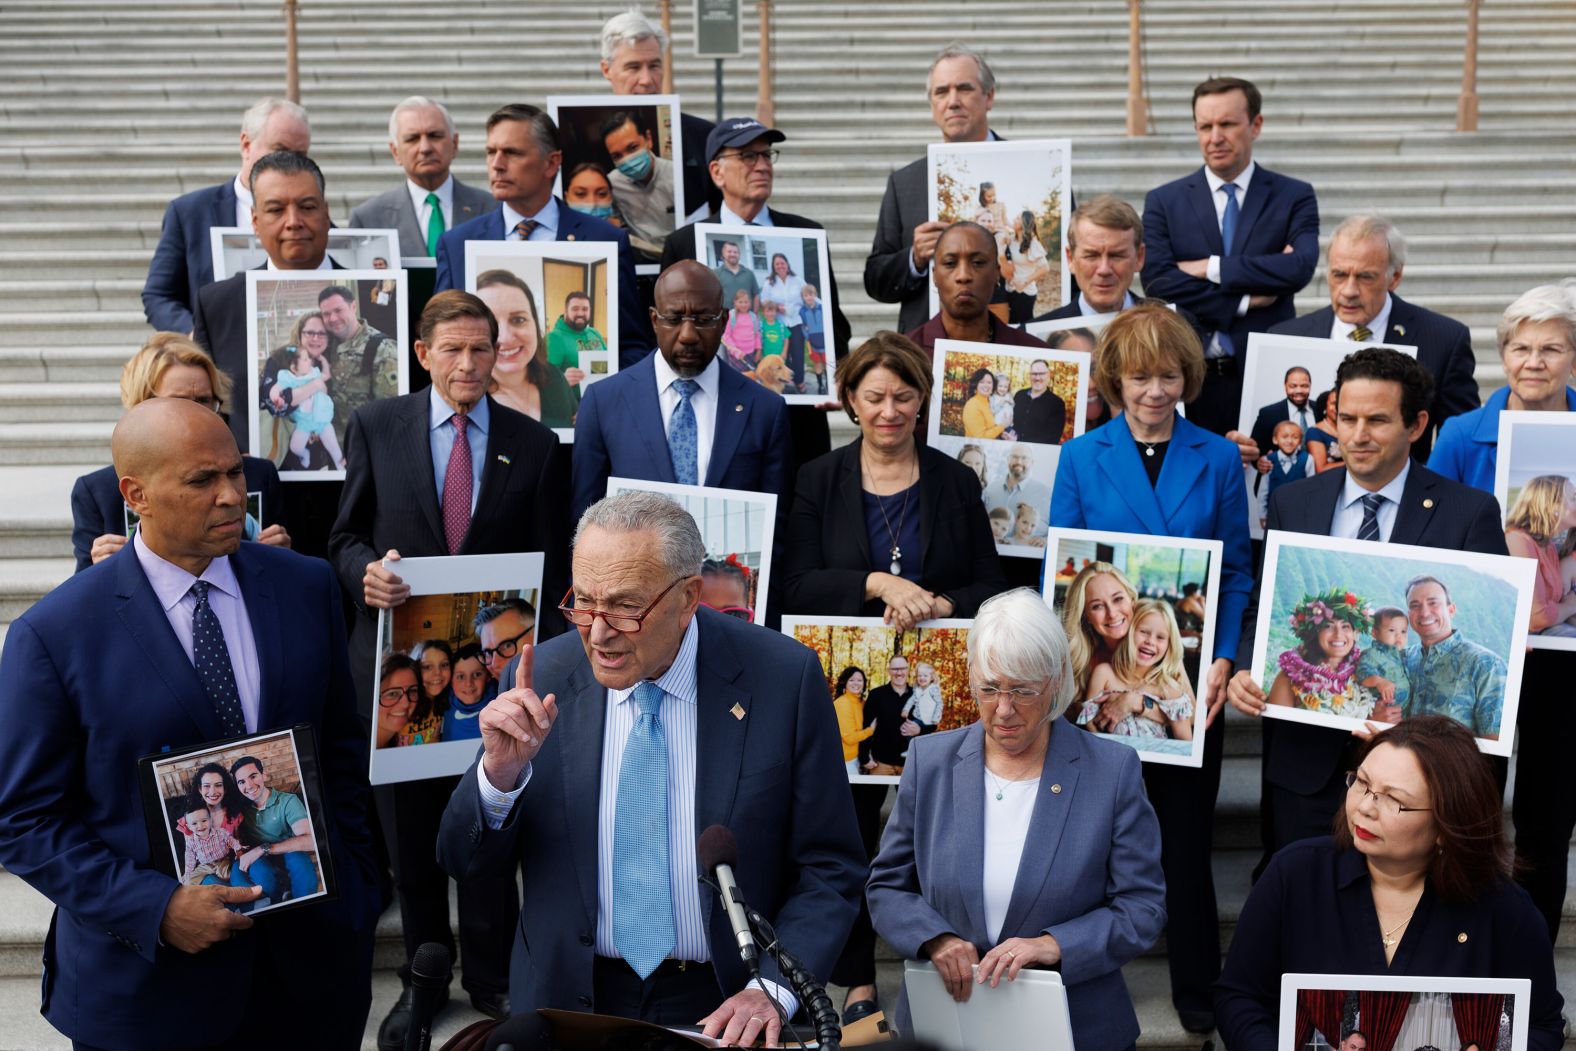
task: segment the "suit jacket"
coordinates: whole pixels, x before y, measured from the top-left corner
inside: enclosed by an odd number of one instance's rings
[[[983,886],[985,808],[983,724],[910,739],[908,759],[866,890],[874,929],[904,958],[919,959],[924,942],[949,932],[973,944],[980,955],[1007,938],[1052,935],[1061,947],[1060,971],[1067,993],[1074,1042],[1081,1051],[1114,1051],[1134,1044],[1140,1029],[1120,968],[1155,944],[1166,923],[1165,886],[1160,864],[1160,828],[1144,790],[1140,761],[1131,748],[1097,738],[1060,719],[1053,719],[1045,763],[1007,912],[998,938],[992,942],[987,927]],[[897,1028],[909,1029],[906,992],[898,1004]]]
[[[79,477],[73,487],[71,498],[73,521],[72,539],[77,573],[92,565],[91,550],[94,540],[106,534],[124,535],[125,504],[118,488],[118,476],[112,464]],[[271,461],[243,455],[243,466],[247,491],[261,493],[263,527],[286,522],[281,483],[276,467]]]
[[[865,579],[874,568],[864,509],[860,462],[862,438],[811,461],[800,470],[788,526],[783,568],[786,585],[784,610],[788,612],[848,616],[881,616],[885,605],[879,600],[864,600]],[[930,446],[919,446],[919,504],[909,512],[918,515],[921,543],[919,584],[934,593],[944,593],[953,600],[956,617],[972,617],[984,600],[1007,589],[976,475],[968,468]]]
[[[215,226],[227,227],[235,224],[237,199],[232,178],[218,185],[196,190],[176,198],[168,205],[163,219],[160,238],[151,260],[141,297],[148,322],[157,331],[192,332],[193,313],[200,289],[214,281],[209,229]]]
[[[408,395],[369,403],[353,413],[345,435],[346,479],[329,543],[329,555],[345,593],[357,610],[350,647],[364,717],[370,718],[371,674],[375,664],[377,611],[363,605],[363,578],[367,565],[394,548],[404,557],[449,555],[436,488],[428,427],[430,387]],[[555,606],[567,588],[566,554],[569,544],[563,499],[567,487],[556,435],[542,424],[489,399],[489,428],[481,480],[469,529],[457,555],[544,552],[543,582],[537,605],[540,638],[555,634],[562,624]]]
[[[1230,335],[1239,364],[1245,356],[1248,332],[1265,330],[1294,316],[1293,296],[1311,281],[1319,256],[1319,222],[1317,201],[1312,185],[1257,166],[1243,203],[1231,253],[1226,255],[1204,168],[1152,190],[1146,197],[1143,218],[1146,256],[1141,279],[1146,294],[1172,302],[1192,312],[1207,332],[1224,330]],[[1217,284],[1182,273],[1178,261],[1221,256],[1221,282]],[[1247,295],[1276,295],[1271,306],[1250,309],[1240,318],[1236,313],[1241,297]]]
[[[605,495],[607,479],[613,476],[676,483],[659,403],[653,353],[633,366],[586,389],[576,421],[573,457],[573,493],[571,520],[577,522],[585,509]],[[702,485],[776,494],[781,521],[787,514],[791,460],[787,408],[783,399],[719,362],[718,403],[710,457]]]
[[[747,900],[771,921],[783,940],[814,974],[829,974],[855,917],[866,865],[843,764],[840,738],[823,671],[813,653],[780,634],[701,607],[698,627],[695,828],[726,825],[739,842],[736,878]],[[531,766],[529,780],[502,828],[489,829],[481,809],[476,766],[462,776],[443,816],[438,844],[439,863],[457,879],[522,872],[525,892],[510,968],[510,998],[517,1014],[545,1007],[592,1011],[594,937],[598,914],[598,816],[607,690],[594,679],[578,632],[571,632],[536,647],[534,670],[536,691],[556,694],[560,715]],[[740,961],[724,910],[701,889],[713,963],[724,996],[738,992],[749,977]],[[781,982],[775,963],[762,956],[762,977]],[[512,682],[515,662],[503,674]]]
[[[1262,455],[1268,455],[1272,447],[1274,429],[1281,423],[1289,420],[1288,399],[1283,397],[1277,401],[1260,408],[1250,431],[1250,435]],[[1312,427],[1318,425],[1311,398],[1306,409]]]
[[[1497,501],[1489,494],[1452,481],[1412,462],[1388,542],[1501,555],[1508,554]],[[1341,763],[1350,735],[1342,731],[1289,722],[1273,723],[1265,719],[1265,777],[1271,783],[1301,795],[1313,795],[1328,782]],[[1270,495],[1266,528],[1327,536],[1347,475],[1343,467],[1279,487]],[[1243,615],[1243,629],[1251,639],[1257,620],[1257,592]]]
[[[1475,362],[1468,328],[1458,321],[1409,303],[1392,293],[1392,306],[1383,342],[1417,347],[1417,360],[1433,377],[1435,385],[1433,402],[1428,406],[1429,426],[1412,448],[1412,458],[1427,463],[1435,430],[1449,418],[1480,407],[1480,399],[1474,374]],[[1273,333],[1321,338],[1329,338],[1334,318],[1333,308],[1327,306],[1310,314],[1277,324],[1269,330]]]
[[[619,322],[619,368],[629,368],[655,346],[647,312],[641,305],[628,234],[605,221],[574,211],[559,197],[558,241],[614,242],[618,246]],[[466,223],[457,225],[440,237],[436,259],[435,292],[467,287],[464,244],[468,241],[506,241],[502,209],[500,205]]]
[[[206,1047],[232,1037],[245,1015],[244,1002],[259,955],[270,956],[301,983],[300,1016],[365,1011],[370,1002],[371,937],[379,908],[369,837],[368,736],[354,710],[337,586],[324,564],[278,547],[244,543],[229,558],[246,602],[261,669],[260,731],[310,723],[316,731],[326,809],[315,827],[320,849],[331,855],[340,886],[337,900],[260,918],[255,927],[194,956],[160,945],[159,926],[177,881],[153,868],[166,843],[150,841],[135,777],[138,757],[221,738],[221,724],[130,543],[114,556],[62,583],[14,622],[5,638],[0,713],[7,725],[28,727],[0,741],[0,862],[57,905],[45,945],[42,1011],[51,1024],[72,1039],[92,1046],[147,1049]],[[195,1028],[172,1006],[198,987],[227,989],[239,998]]]
[[[682,172],[686,213],[692,214],[705,205],[710,212],[715,212],[722,201],[721,192],[711,179],[705,153],[707,139],[715,126],[713,122],[687,112],[680,112],[683,145]]]
[[[1053,527],[1111,530],[1156,535],[1222,540],[1223,552],[1213,658],[1238,660],[1241,617],[1253,590],[1252,565],[1241,460],[1237,445],[1178,416],[1157,482],[1151,486],[1125,416],[1121,416],[1064,444],[1057,467],[1048,522]]]
[[[402,183],[361,203],[352,210],[349,222],[351,228],[396,229],[399,235],[400,252],[406,256],[424,256],[428,255],[426,231],[420,226],[419,216],[411,198],[408,182]],[[453,183],[452,226],[458,226],[480,216],[497,204],[489,191],[463,184],[456,178]]]

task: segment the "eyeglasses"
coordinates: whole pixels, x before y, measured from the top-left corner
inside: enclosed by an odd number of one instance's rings
[[[1029,706],[1038,702],[1048,690],[1048,684],[1037,687],[1018,687],[1004,688],[991,683],[980,685],[971,685],[970,690],[977,703],[982,705],[995,706],[1004,698],[1009,698],[1014,706]]]
[[[532,625],[513,638],[501,640],[495,647],[481,649],[484,662],[489,661],[495,656],[507,659],[512,658],[518,650],[520,641],[532,632],[534,625]]]
[[[559,610],[570,624],[580,627],[592,625],[597,617],[601,617],[611,629],[617,632],[631,634],[640,632],[643,622],[670,591],[679,584],[692,577],[681,576],[665,587],[646,608],[638,613],[615,613],[589,608],[577,608],[573,605],[574,595],[572,587],[568,590],[558,606]]]
[[[781,151],[776,148],[762,150],[744,151],[733,153],[722,154],[716,159],[738,159],[744,162],[747,167],[753,168],[763,161],[770,165],[775,163],[779,158]]]
[[[664,327],[671,328],[681,328],[686,322],[691,324],[699,330],[707,330],[716,327],[725,317],[724,313],[706,314],[687,314],[653,313],[653,317],[656,322]]]
[[[1431,810],[1433,808],[1408,806],[1402,804],[1388,793],[1374,791],[1366,777],[1354,770],[1346,774],[1345,781],[1348,791],[1356,790],[1368,796],[1372,796],[1380,810],[1394,817],[1402,813]]]
[[[379,703],[381,707],[392,707],[405,700],[413,704],[420,700],[420,687],[413,685],[408,687],[382,689],[379,695]]]

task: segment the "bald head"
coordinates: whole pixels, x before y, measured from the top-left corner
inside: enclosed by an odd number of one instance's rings
[[[670,312],[664,305],[665,293],[670,297],[675,294],[687,294],[694,297],[705,306],[705,311],[713,313],[722,311],[723,286],[714,271],[695,260],[681,260],[662,271],[654,288],[654,301],[659,312]]]
[[[670,367],[681,377],[693,377],[705,370],[717,353],[723,330],[723,290],[720,280],[709,268],[693,260],[685,260],[674,264],[662,272],[654,288],[654,307],[651,314],[660,352]],[[702,327],[691,321],[672,322],[673,318],[715,317],[713,324]]]
[[[179,460],[185,444],[205,440],[220,443],[220,438],[238,456],[234,441],[224,421],[213,409],[184,398],[148,398],[124,413],[113,430],[111,441],[112,457],[118,476],[152,473],[161,467]]]

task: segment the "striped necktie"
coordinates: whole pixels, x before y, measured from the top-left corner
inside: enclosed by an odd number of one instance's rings
[[[520,240],[524,241],[528,240],[531,234],[540,224],[535,219],[523,219],[513,228],[513,232],[517,234]]]
[[[1365,494],[1361,499],[1363,507],[1363,518],[1357,536],[1357,540],[1370,541],[1381,541],[1378,519],[1378,512],[1386,498],[1378,493]]]
[[[1355,327],[1349,332],[1348,337],[1351,341],[1358,342],[1367,342],[1372,338],[1373,334],[1372,330],[1363,324]]]

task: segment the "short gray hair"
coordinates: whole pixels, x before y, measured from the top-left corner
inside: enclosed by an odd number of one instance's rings
[[[243,115],[241,130],[248,138],[255,141],[264,134],[269,120],[276,112],[282,111],[300,122],[310,132],[310,123],[307,111],[300,105],[287,99],[276,97],[268,97],[260,100],[247,109]]]
[[[429,108],[436,108],[442,115],[447,131],[451,137],[455,135],[456,128],[448,109],[443,103],[426,96],[412,95],[399,102],[392,111],[389,120],[389,140],[391,144],[398,141],[397,121],[400,114],[404,112]]]
[[[660,48],[665,52],[668,44],[667,36],[660,25],[634,7],[627,11],[614,16],[604,24],[601,34],[601,57],[603,61],[611,62],[618,48],[637,44],[648,39],[656,39]]]
[[[1506,309],[1497,326],[1496,334],[1499,353],[1503,356],[1505,348],[1523,323],[1538,323],[1548,321],[1560,321],[1565,325],[1567,342],[1576,348],[1576,281],[1568,279],[1558,284],[1546,284],[1535,287],[1522,294]]]
[[[1342,221],[1331,234],[1331,244],[1342,238],[1356,243],[1373,238],[1383,239],[1387,247],[1388,259],[1387,276],[1393,276],[1404,267],[1407,257],[1407,245],[1404,237],[1394,223],[1377,213],[1361,213],[1349,217]]]
[[[1046,718],[1060,717],[1073,701],[1076,690],[1075,678],[1071,664],[1068,638],[1059,620],[1040,595],[1028,588],[1018,588],[990,598],[981,604],[968,634],[967,647],[970,670],[973,675],[1029,683],[1050,682],[1051,704]]]
[[[996,86],[996,80],[990,66],[981,54],[960,42],[954,42],[942,49],[934,58],[927,72],[927,94],[930,78],[937,66],[943,61],[955,58],[969,58],[976,62],[981,90],[987,94],[993,93]]]
[[[706,553],[698,526],[691,514],[672,498],[664,494],[632,490],[608,496],[596,502],[584,512],[576,528],[573,542],[576,547],[584,533],[593,527],[619,533],[650,532],[656,535],[662,560],[672,577],[699,576]]]

